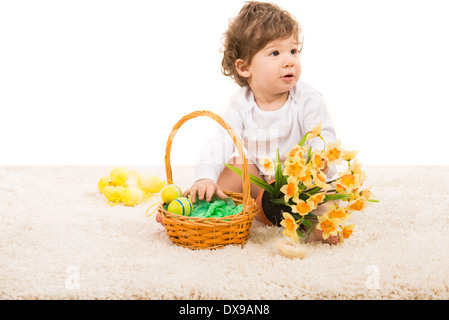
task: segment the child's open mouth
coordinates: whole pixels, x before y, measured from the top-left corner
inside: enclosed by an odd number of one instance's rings
[[[281,77],[283,80],[289,81],[292,81],[294,79],[294,75],[292,74],[288,74]]]

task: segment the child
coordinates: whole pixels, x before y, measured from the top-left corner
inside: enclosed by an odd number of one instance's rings
[[[230,24],[224,35],[224,46],[222,64],[222,73],[234,79],[241,88],[231,99],[229,108],[222,118],[235,130],[245,146],[249,173],[267,181],[267,175],[259,161],[266,156],[275,159],[276,151],[279,147],[281,161],[285,160],[285,154],[303,137],[305,133],[321,122],[322,128],[321,134],[327,142],[336,142],[335,132],[321,94],[310,86],[299,81],[301,70],[299,55],[302,48],[302,32],[298,23],[291,15],[274,4],[257,2],[246,3],[237,16]],[[209,201],[214,194],[221,198],[227,197],[222,190],[242,193],[242,178],[223,165],[229,163],[240,168],[242,162],[235,153],[232,141],[224,130],[220,129],[216,136],[203,149],[200,161],[195,167],[195,181],[191,187],[185,191],[184,196],[190,194],[193,202],[197,199]],[[308,141],[313,149],[323,149],[323,142],[318,137]],[[307,241],[323,240],[320,231],[314,228]],[[251,197],[256,198],[260,188],[251,184]],[[325,170],[330,179],[336,171],[335,165]],[[339,238],[331,236],[325,241],[332,244],[339,242]],[[317,208],[315,213],[323,214],[323,208]]]

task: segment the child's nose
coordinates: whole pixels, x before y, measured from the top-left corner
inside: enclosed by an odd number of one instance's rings
[[[286,68],[294,66],[294,59],[292,55],[287,55],[284,59],[283,63],[283,67]]]

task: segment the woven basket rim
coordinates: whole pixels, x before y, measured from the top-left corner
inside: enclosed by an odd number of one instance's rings
[[[159,204],[157,209],[162,212],[166,215],[172,218],[176,218],[178,222],[182,222],[186,220],[198,222],[208,221],[209,222],[227,222],[238,223],[241,221],[245,221],[252,218],[257,214],[251,209],[255,206],[255,202],[252,198],[251,205],[248,207],[243,206],[242,210],[236,214],[223,217],[205,217],[185,216],[176,214],[168,211],[164,209],[164,203]]]

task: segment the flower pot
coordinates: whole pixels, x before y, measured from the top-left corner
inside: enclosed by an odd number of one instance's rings
[[[261,189],[258,194],[256,201],[257,206],[259,210],[259,212],[255,217],[256,220],[270,226],[281,226],[280,224],[283,219],[283,212],[285,211],[289,212],[290,207],[283,205],[274,205],[271,200],[271,197],[269,193],[263,189]],[[270,184],[274,184],[273,180]]]

